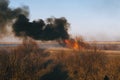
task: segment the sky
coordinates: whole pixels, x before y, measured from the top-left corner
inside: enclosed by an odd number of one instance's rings
[[[120,41],[120,36],[119,32],[120,28],[120,0],[10,0],[10,4],[9,6],[13,8],[19,7],[25,5],[26,5],[29,7],[30,15],[29,17],[31,21],[36,19],[36,20],[40,18],[45,20],[45,19],[49,17],[53,17],[53,16],[58,18],[60,17],[64,17],[67,19],[71,26],[69,30],[69,33],[73,35],[78,36],[80,35],[84,37],[84,39],[89,40],[112,41]]]

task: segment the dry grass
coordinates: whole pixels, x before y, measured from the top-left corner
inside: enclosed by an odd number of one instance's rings
[[[120,51],[110,50],[103,50],[108,57],[111,58],[120,58]]]
[[[103,51],[95,50],[73,51],[75,50],[52,50],[53,52],[46,51],[39,49],[38,45],[32,40],[27,40],[23,42],[23,44],[15,48],[1,48],[0,51],[0,79],[3,80],[103,80],[104,76],[107,75],[110,79],[111,80],[120,80],[120,65],[119,58],[109,58]]]
[[[93,41],[87,43],[91,43],[92,45],[92,43],[101,44],[120,44],[120,41],[96,41],[92,42]]]

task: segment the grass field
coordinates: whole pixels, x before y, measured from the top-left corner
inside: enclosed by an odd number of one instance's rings
[[[31,41],[31,42],[24,43],[16,47],[10,47],[8,48],[4,47],[0,47],[0,79],[3,80],[103,80],[105,75],[107,75],[110,79],[111,80],[120,80],[120,70],[119,72],[120,64],[120,58],[116,58],[116,57],[120,57],[120,51],[106,50],[83,50],[75,50],[67,48],[58,48],[40,49],[40,48],[35,42]]]
[[[90,41],[87,43],[91,43],[102,44],[120,44],[120,41]]]

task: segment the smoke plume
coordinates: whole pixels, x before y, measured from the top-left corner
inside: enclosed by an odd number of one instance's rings
[[[9,6],[9,0],[0,0],[0,36],[4,34],[5,37],[6,33],[8,33],[7,28],[7,27],[9,23],[13,23],[12,28],[11,26],[13,33],[14,31],[15,36],[23,38],[22,37],[30,36],[28,37],[30,37],[37,40],[48,40],[61,39],[65,39],[69,38],[68,30],[69,26],[69,24],[67,20],[63,17],[59,18],[49,18],[46,20],[45,21],[41,19],[37,20],[38,21],[29,22],[28,15],[29,15],[29,11],[27,6],[19,7],[20,8],[11,9]]]
[[[29,22],[29,20],[26,16],[22,15],[19,15],[18,19],[16,21],[13,26],[13,30],[16,36],[22,37],[27,36],[34,38],[32,39],[43,40],[48,40],[61,39],[65,39],[69,38],[68,32],[67,32],[69,27],[69,23],[68,22],[64,17],[60,18],[49,18],[45,21],[41,19],[40,19],[37,21]]]
[[[9,0],[0,0],[0,35],[5,35],[7,32],[6,26],[7,27],[9,23],[12,23],[13,19],[14,19],[18,17],[18,15],[23,14],[27,16],[28,16],[29,13],[28,8],[27,6],[19,7],[20,8],[11,9],[9,6]]]

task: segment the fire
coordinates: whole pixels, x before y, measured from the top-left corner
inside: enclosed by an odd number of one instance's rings
[[[78,42],[74,42],[73,45],[74,50],[75,49],[79,49],[80,44],[79,46]]]
[[[79,42],[78,41],[73,39],[71,40],[67,40],[69,39],[63,41],[65,42],[65,43],[68,48],[71,48],[75,50],[80,50],[84,48],[79,44]]]

